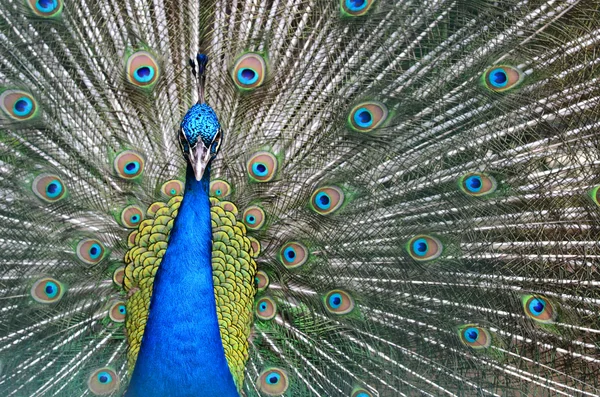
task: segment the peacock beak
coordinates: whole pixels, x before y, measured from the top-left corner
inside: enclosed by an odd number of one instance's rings
[[[195,147],[190,150],[189,158],[190,164],[193,168],[196,180],[199,181],[201,180],[208,164],[211,158],[210,149],[205,147],[201,140]]]

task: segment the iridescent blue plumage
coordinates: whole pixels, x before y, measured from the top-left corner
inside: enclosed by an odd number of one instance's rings
[[[181,123],[181,128],[185,135],[190,146],[193,147],[197,144],[199,136],[208,148],[220,128],[220,125],[216,114],[212,108],[206,103],[200,103],[192,106],[185,115]]]

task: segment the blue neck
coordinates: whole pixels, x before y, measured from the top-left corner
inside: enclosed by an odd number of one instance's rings
[[[211,170],[207,169],[201,181],[196,181],[192,169],[188,165],[185,194],[171,232],[167,250],[155,278],[148,319],[138,357],[126,397],[155,397],[204,396],[235,397],[239,396],[225,357],[218,324],[213,287],[211,259],[212,253],[212,235],[208,194]]]

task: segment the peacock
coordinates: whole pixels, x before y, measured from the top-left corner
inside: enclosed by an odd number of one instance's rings
[[[0,396],[250,397],[255,396],[385,397],[392,396],[600,396],[600,20],[599,0],[7,0],[0,3]]]

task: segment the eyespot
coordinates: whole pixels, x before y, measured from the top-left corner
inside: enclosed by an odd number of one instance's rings
[[[217,198],[222,199],[230,195],[231,191],[231,187],[229,183],[224,180],[217,179],[210,183],[210,195]]]
[[[308,250],[304,245],[298,242],[289,242],[282,247],[280,251],[280,260],[284,266],[290,269],[299,267],[305,263],[308,259],[309,255]]]
[[[106,367],[95,370],[90,376],[88,380],[88,387],[91,392],[95,395],[107,395],[112,393],[119,388],[119,378],[115,371],[110,368]]]
[[[590,196],[596,205],[600,206],[600,186],[596,186],[598,187],[593,188],[590,193]]]
[[[459,327],[458,334],[460,339],[463,344],[474,349],[483,349],[488,347],[491,345],[492,339],[491,334],[484,328],[471,324],[467,324]]]
[[[350,295],[346,292],[341,290],[332,290],[325,295],[324,300],[325,308],[331,313],[341,315],[350,313],[354,309],[355,305],[353,300]]]
[[[58,17],[61,14],[63,5],[61,0],[28,0],[28,3],[32,11],[38,16],[46,18]]]
[[[95,239],[84,239],[79,242],[76,251],[77,255],[79,259],[88,264],[95,264],[99,262],[103,259],[105,253],[105,249],[101,242]]]
[[[418,261],[425,261],[434,259],[440,256],[443,250],[442,243],[436,238],[430,236],[424,235],[417,235],[408,242],[407,249],[409,253],[412,258]]]
[[[232,78],[236,86],[241,90],[250,90],[258,87],[263,84],[266,73],[266,64],[263,57],[255,53],[248,53],[241,56],[236,62],[233,68],[232,74]]]
[[[354,389],[351,395],[351,397],[373,397],[373,395],[368,391],[362,388],[356,388],[358,389]]]
[[[502,65],[498,65],[490,68],[484,73],[484,79],[486,87],[491,90],[497,92],[502,92],[515,87],[523,80],[523,76],[522,72],[512,66]]]
[[[6,90],[0,94],[0,107],[7,116],[15,120],[22,121],[29,120],[37,116],[38,108],[36,100],[29,94],[20,90]]]
[[[361,16],[367,13],[370,8],[373,4],[375,0],[341,0],[341,4],[342,14],[346,16]]]
[[[469,195],[478,197],[493,193],[497,189],[497,184],[494,178],[485,174],[481,173],[468,173],[459,179],[459,185],[461,189],[464,193]]]
[[[259,319],[264,320],[270,320],[275,317],[277,308],[275,302],[271,298],[267,297],[263,297],[257,301],[256,306],[256,315]]]
[[[251,230],[258,230],[264,225],[266,218],[264,210],[257,206],[250,206],[244,211],[243,216],[243,221],[247,228]]]
[[[55,303],[59,301],[62,297],[64,293],[65,289],[63,285],[57,280],[49,277],[46,277],[36,281],[33,285],[30,291],[32,298],[36,301],[40,303]]]
[[[65,197],[66,192],[66,188],[63,182],[58,176],[49,174],[42,174],[35,178],[32,184],[32,190],[35,195],[45,201],[50,202],[55,202]]]
[[[142,157],[136,153],[128,150],[120,153],[114,160],[114,168],[119,177],[126,179],[133,179],[141,175],[143,171],[144,167],[144,161]]]
[[[277,368],[270,368],[261,372],[257,380],[257,386],[259,391],[266,395],[273,396],[279,396],[286,392],[288,388],[289,384],[287,373],[281,369]]]
[[[276,173],[277,167],[277,160],[273,154],[266,152],[259,152],[254,154],[247,163],[247,171],[251,179],[260,182],[265,182],[269,181],[273,179]]]
[[[139,87],[149,88],[153,86],[158,79],[160,72],[157,60],[148,52],[144,51],[140,51],[133,54],[128,58],[126,67],[127,73],[127,78],[129,82]]]
[[[250,241],[251,249],[252,247],[253,255],[252,255],[255,259],[260,254],[261,248],[259,241],[254,238],[250,236],[248,236],[248,238]]]
[[[125,268],[122,266],[114,270],[112,278],[114,283],[120,286],[124,285],[123,284],[124,279],[125,275]]]
[[[135,240],[137,236],[138,232],[137,230],[133,230],[128,236],[127,241],[128,241],[128,245],[130,248],[134,246],[135,246]]]
[[[348,121],[352,129],[356,131],[365,132],[373,131],[375,129],[384,124],[388,117],[388,110],[384,104],[377,102],[365,102],[354,107],[349,114]]]
[[[134,205],[130,205],[122,210],[120,218],[122,225],[127,228],[137,228],[144,219],[144,214],[142,209],[138,206]]]
[[[522,301],[524,310],[526,315],[536,321],[542,323],[551,323],[555,320],[557,313],[552,304],[548,299],[542,296],[527,295],[522,297]]]
[[[161,192],[165,195],[169,197],[173,197],[178,195],[182,195],[183,189],[183,184],[181,181],[177,180],[169,180],[163,184],[161,188]]]
[[[121,301],[115,301],[110,307],[108,313],[111,320],[118,323],[121,323],[125,321],[126,313],[127,313],[126,306],[125,302]]]
[[[255,276],[255,280],[257,285],[257,290],[261,291],[265,290],[268,287],[270,280],[267,274],[264,271],[258,270]]]
[[[343,203],[344,199],[344,192],[339,188],[335,186],[325,186],[327,187],[322,187],[314,191],[311,197],[311,206],[314,211],[322,215],[327,215],[332,213],[339,209]]]

